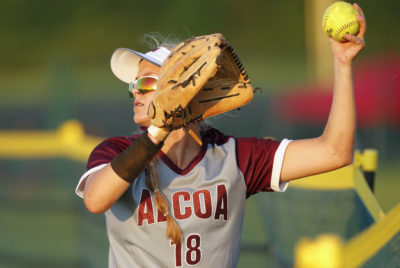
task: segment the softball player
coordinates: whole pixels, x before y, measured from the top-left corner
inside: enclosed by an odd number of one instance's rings
[[[87,209],[93,213],[105,213],[109,246],[109,267],[235,267],[238,260],[241,232],[246,198],[261,191],[285,191],[290,180],[339,168],[352,162],[355,127],[355,112],[352,82],[352,61],[363,47],[366,24],[362,10],[357,6],[359,11],[360,31],[357,36],[346,35],[348,42],[342,43],[330,40],[334,61],[334,95],[330,115],[324,131],[318,138],[291,141],[286,139],[279,141],[256,138],[237,138],[225,135],[217,130],[202,124],[195,124],[173,131],[162,141],[152,135],[153,128],[147,115],[148,107],[155,94],[158,73],[161,65],[168,55],[171,47],[163,46],[144,54],[128,49],[119,49],[114,52],[111,62],[113,73],[124,82],[135,81],[129,86],[134,98],[133,106],[135,123],[147,129],[140,135],[109,138],[94,149],[88,161],[87,172],[83,174],[76,188],[76,193],[83,199]],[[201,146],[188,134],[189,129],[202,138]],[[143,159],[149,159],[150,164],[144,164]]]

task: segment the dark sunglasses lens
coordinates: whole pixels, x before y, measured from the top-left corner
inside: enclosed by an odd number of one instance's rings
[[[136,85],[137,88],[140,93],[147,93],[147,92],[156,90],[157,83],[157,79],[152,77],[144,77],[139,79],[138,78]]]

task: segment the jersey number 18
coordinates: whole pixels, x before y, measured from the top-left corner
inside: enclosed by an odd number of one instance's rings
[[[200,237],[198,234],[191,234],[187,236],[186,243],[186,250],[184,254],[184,257],[187,264],[191,265],[195,265],[199,263],[201,259]],[[175,263],[176,267],[178,267],[182,266],[182,244],[176,244],[175,247]],[[185,244],[184,241],[183,244]]]

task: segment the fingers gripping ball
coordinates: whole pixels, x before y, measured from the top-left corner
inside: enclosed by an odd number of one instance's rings
[[[347,33],[351,35],[356,35],[359,30],[359,23],[356,16],[358,12],[352,5],[346,2],[340,1],[334,3],[327,8],[323,15],[322,20],[322,26],[323,30],[328,36],[337,41],[341,42],[345,42],[347,40],[343,37]]]

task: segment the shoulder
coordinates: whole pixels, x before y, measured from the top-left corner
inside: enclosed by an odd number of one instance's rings
[[[282,142],[269,138],[245,137],[247,138],[236,138],[236,154],[238,163],[240,167],[248,166],[250,165],[255,166],[268,166],[273,163],[274,158],[275,154],[279,147]]]
[[[226,143],[231,139],[234,139],[237,149],[242,151],[242,150],[246,151],[251,150],[257,150],[257,148],[262,149],[270,149],[274,151],[279,145],[281,142],[272,138],[245,137],[236,137],[231,135],[227,135],[216,129],[209,126],[203,134],[203,142],[210,144],[217,145],[222,145]]]
[[[134,142],[137,139],[138,135],[133,135],[135,136],[128,136],[114,137],[108,138],[103,141],[98,145],[96,146],[95,150],[101,148],[108,147],[112,147],[116,149],[119,148],[124,149]]]
[[[114,137],[106,139],[96,146],[89,157],[87,168],[89,169],[99,165],[104,164],[109,162],[118,155],[122,152],[128,147],[137,139],[139,135],[132,136],[128,136]]]
[[[128,136],[114,137],[108,138],[102,141],[101,143],[96,146],[92,152],[92,154],[97,152],[106,151],[118,153],[120,153],[123,151],[133,143],[139,136],[140,135],[135,135],[133,136]]]
[[[238,148],[245,149],[255,148],[272,149],[276,149],[279,145],[281,141],[278,141],[274,139],[270,138],[247,137],[246,137],[242,137],[244,138],[235,138]]]
[[[207,127],[207,129],[203,131],[202,138],[204,143],[209,144],[218,145],[222,145],[226,143],[230,138],[233,138],[233,136],[226,135],[216,129],[211,127]]]

